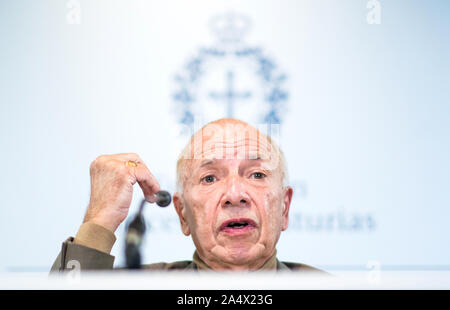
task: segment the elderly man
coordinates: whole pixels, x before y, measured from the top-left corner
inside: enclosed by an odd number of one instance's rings
[[[289,209],[293,193],[292,187],[286,186],[286,169],[283,154],[274,142],[255,128],[241,121],[233,119],[222,119],[206,125],[194,135],[181,154],[177,164],[177,192],[172,199],[180,221],[182,231],[186,236],[191,235],[196,248],[192,261],[185,261],[144,265],[143,268],[155,270],[228,270],[239,271],[272,270],[322,271],[304,264],[281,262],[276,258],[276,245],[281,232],[288,228]],[[131,202],[134,183],[138,183],[147,198],[161,189],[158,182],[137,154],[100,155],[90,166],[91,194],[89,206],[82,224],[75,238],[71,237],[64,242],[60,253],[52,267],[52,271],[65,270],[71,260],[79,261],[81,269],[113,269],[114,256],[108,255],[115,241],[114,231],[127,216]]]

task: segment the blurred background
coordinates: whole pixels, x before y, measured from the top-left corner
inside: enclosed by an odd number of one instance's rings
[[[175,165],[178,154],[193,131],[211,119],[233,116],[256,125],[269,122],[277,124],[275,135],[287,158],[290,182],[294,189],[289,228],[282,234],[277,248],[279,259],[306,263],[333,272],[348,270],[450,269],[450,142],[450,56],[449,29],[450,3],[446,1],[320,0],[206,1],[18,0],[0,0],[0,196],[0,272],[48,271],[65,239],[76,234],[89,202],[89,165],[98,155],[128,152],[138,153],[165,189],[175,192]],[[173,205],[165,209],[149,206],[144,213],[150,227],[144,243],[144,263],[191,259],[194,249],[191,239],[182,235]],[[124,266],[123,250],[125,229],[124,222],[116,232],[117,240],[112,252],[116,266]],[[136,185],[130,216],[135,212],[143,193]]]

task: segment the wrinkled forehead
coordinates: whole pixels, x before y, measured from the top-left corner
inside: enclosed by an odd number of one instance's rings
[[[198,160],[213,159],[254,159],[258,158],[262,160],[269,160],[278,154],[278,150],[267,136],[255,128],[246,124],[228,124],[224,125],[214,124],[210,124],[202,129],[193,136],[183,155],[184,159]]]
[[[209,124],[196,133],[192,138],[182,153],[177,164],[177,169],[183,179],[200,167],[205,160],[238,159],[238,160],[257,159],[264,164],[265,169],[275,170],[278,169],[282,170],[282,155],[279,149],[273,141],[266,135],[255,128],[247,124],[229,124],[223,125],[213,124]]]

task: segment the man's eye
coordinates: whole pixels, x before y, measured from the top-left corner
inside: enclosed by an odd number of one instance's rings
[[[210,175],[209,175],[205,177],[204,176],[203,181],[207,183],[211,183],[215,181],[216,180],[214,176]]]
[[[267,176],[263,173],[259,172],[256,172],[252,174],[252,177],[256,179],[262,179]]]

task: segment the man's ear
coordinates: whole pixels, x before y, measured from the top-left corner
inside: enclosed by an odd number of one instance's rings
[[[186,208],[182,197],[179,193],[175,193],[173,197],[173,202],[177,213],[179,217],[181,227],[182,231],[186,236],[190,236],[190,229],[188,224],[186,220]]]
[[[283,198],[283,205],[284,205],[282,213],[283,220],[282,231],[286,230],[288,228],[289,220],[289,211],[292,198],[293,194],[293,189],[289,186],[284,189]]]

